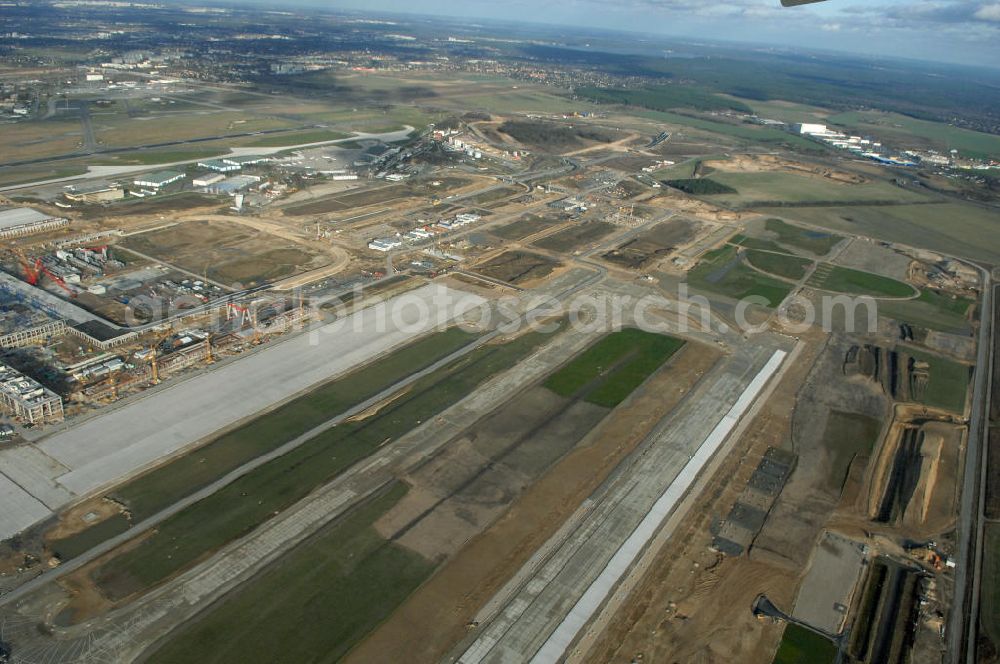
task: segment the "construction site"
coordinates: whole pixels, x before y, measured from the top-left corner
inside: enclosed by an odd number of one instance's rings
[[[79,661],[316,661],[517,662],[696,661],[923,662],[911,653],[938,648],[953,589],[956,515],[967,452],[982,275],[962,261],[939,253],[812,225],[787,201],[795,178],[835,191],[839,200],[877,200],[890,184],[827,158],[737,151],[735,142],[616,111],[611,117],[499,114],[273,151],[255,151],[130,173],[142,196],[36,186],[38,213],[67,220],[15,237],[0,256],[0,395],[15,434],[0,446],[0,490],[10,506],[0,518],[0,638],[27,661],[43,656]],[[871,329],[848,329],[840,312],[829,326],[798,326],[794,307],[833,295],[872,299],[879,305]],[[816,648],[804,661],[780,658],[798,637]],[[305,620],[318,628],[293,640]]]

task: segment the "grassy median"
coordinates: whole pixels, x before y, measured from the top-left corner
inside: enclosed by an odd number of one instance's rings
[[[111,498],[127,506],[134,522],[142,521],[206,486],[246,463],[275,449],[452,353],[475,340],[476,335],[454,327],[418,340],[386,357],[317,388],[216,438],[205,445],[122,485],[110,494]],[[64,561],[76,556],[108,538],[104,534],[107,529],[98,524],[79,533],[52,543],[49,548]]]
[[[550,338],[548,334],[538,332],[523,335],[508,343],[486,345],[418,381],[371,417],[341,424],[311,439],[292,451],[255,469],[212,495],[188,507],[165,521],[138,545],[107,561],[91,574],[106,597],[117,600],[148,589],[252,530],[383,446],[392,442],[470,394],[478,385],[522,360]]]

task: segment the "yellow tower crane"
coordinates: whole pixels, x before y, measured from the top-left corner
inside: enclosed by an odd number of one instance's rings
[[[150,360],[152,376],[151,384],[155,385],[159,384],[160,380],[159,375],[159,347],[161,343],[173,334],[173,330],[171,329],[156,339],[153,344],[151,350],[152,354]]]

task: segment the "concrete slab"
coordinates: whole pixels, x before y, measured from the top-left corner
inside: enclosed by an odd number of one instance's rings
[[[405,344],[482,304],[481,297],[433,283],[359,312],[307,334],[298,335],[229,364],[181,382],[36,443],[37,449],[66,469],[61,471],[39,461],[25,469],[23,456],[0,452],[0,472],[9,472],[12,477],[31,476],[35,487],[47,477],[72,496],[87,495],[116,482],[229,426]],[[0,528],[0,540],[19,531]],[[55,510],[70,501],[66,500],[49,506]],[[45,498],[51,500],[53,495],[45,489]]]
[[[3,464],[2,471],[10,477],[15,479],[20,486],[38,500],[50,508],[64,504],[73,498],[73,494],[57,483],[55,478],[71,470],[56,461],[31,444],[3,451]]]
[[[785,356],[777,348],[763,343],[758,346],[741,348],[720,362],[670,415],[657,425],[638,451],[620,466],[604,486],[589,500],[576,518],[523,567],[531,572],[503,588],[477,617],[481,624],[451,655],[464,664],[504,664],[529,661],[546,662],[558,660],[622,576],[685,491],[755,399]]]
[[[4,474],[0,474],[0,519],[0,532],[8,533],[7,537],[20,532],[37,521],[47,518],[51,513],[47,507]]]
[[[811,565],[797,596],[792,614],[794,618],[834,636],[841,631],[854,592],[860,577],[867,552],[865,545],[831,532],[825,532],[816,547]]]

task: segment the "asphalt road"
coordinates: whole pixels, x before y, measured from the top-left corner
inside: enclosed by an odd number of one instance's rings
[[[129,605],[96,620],[47,637],[35,629],[31,592],[45,592],[44,586],[126,540],[120,537],[0,598],[0,606],[7,606],[0,618],[0,637],[6,620],[16,645],[31,657],[44,652],[46,661],[87,662],[128,661],[167,631],[245,581],[289,547],[351,507],[353,503],[385,482],[384,474],[394,467],[384,455],[402,458],[419,451],[420,441],[434,445],[451,438],[431,429],[408,446],[388,446],[376,456],[357,465],[273,520],[179,577],[176,582],[163,587]],[[399,390],[442,365],[468,353],[500,334],[494,331],[421,372],[401,381],[372,399],[341,414],[267,456],[277,456]],[[268,461],[264,457],[245,466],[207,488],[133,528],[127,535],[135,536],[263,462]],[[595,272],[564,281],[552,295],[559,300],[602,281],[604,273]],[[503,390],[520,389],[524,378],[509,378],[507,387],[494,386],[469,396],[476,402],[504,399]],[[561,362],[566,355],[566,347],[548,359],[529,361],[531,371],[550,370],[553,361]],[[458,405],[477,420],[484,408]],[[579,345],[586,337],[575,340],[567,335],[557,346]],[[281,543],[272,555],[266,552],[276,536]],[[529,320],[545,307],[528,310],[522,317]],[[451,418],[440,418],[441,425],[454,430]]]
[[[980,571],[982,562],[983,516],[987,444],[991,364],[993,341],[993,288],[988,271],[980,269],[984,282],[982,307],[973,395],[958,525],[958,550],[953,601],[947,627],[947,661],[956,664],[975,662],[979,601]]]
[[[273,134],[277,134],[293,132],[317,128],[313,125],[284,129],[278,129],[215,135],[201,138],[170,141],[123,147],[103,148],[98,148],[95,141],[92,148],[86,146],[83,150],[48,157],[0,163],[0,168],[36,165],[64,161],[96,155],[107,155],[133,152],[142,150],[181,146],[223,140]],[[89,114],[81,108],[80,113],[86,137],[93,141],[93,129],[88,129],[90,121]],[[154,164],[147,168],[155,168]]]
[[[0,606],[8,605],[25,597],[47,584],[86,565],[102,555],[154,528],[165,520],[220,490],[255,469],[297,448],[309,440],[380,403],[426,376],[471,352],[499,336],[500,332],[494,331],[484,335],[468,345],[422,370],[411,375],[379,393],[332,418],[276,449],[252,460],[232,471],[209,485],[134,526],[125,532],[52,570],[41,575],[10,592],[0,597]]]

